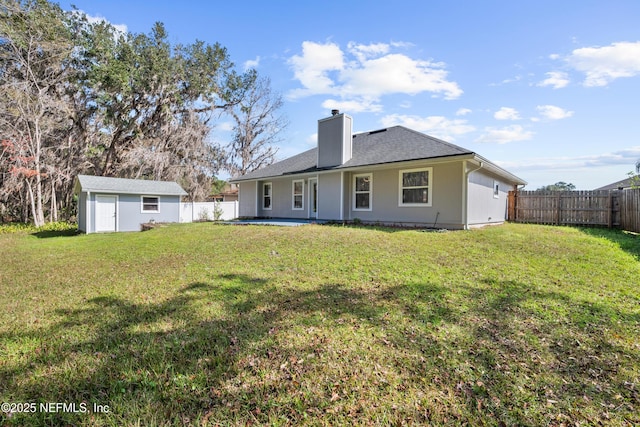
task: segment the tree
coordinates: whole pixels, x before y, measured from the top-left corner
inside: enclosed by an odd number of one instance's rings
[[[230,108],[242,99],[247,88],[251,86],[255,78],[254,73],[236,74],[226,50],[218,44],[211,46],[199,41],[191,45],[172,47],[162,23],[156,23],[150,34],[120,35],[109,25],[100,22],[85,32],[85,45],[81,63],[86,65],[83,76],[87,90],[84,103],[95,112],[82,120],[82,133],[91,137],[91,149],[95,173],[99,175],[170,180],[180,181],[192,198],[202,198],[208,194],[211,178],[222,165],[222,149],[209,141],[210,123],[214,112]]]
[[[255,81],[240,102],[228,109],[228,113],[234,119],[233,139],[228,148],[229,155],[226,162],[226,168],[233,177],[240,176],[268,165],[274,163],[277,148],[273,145],[281,141],[280,134],[287,125],[287,121],[278,113],[283,104],[282,98],[271,91],[269,78],[262,78]]]
[[[68,65],[68,59],[73,49],[68,28],[64,23],[63,14],[59,7],[42,0],[27,1],[23,4],[13,0],[2,0],[0,10],[0,127],[2,146],[0,165],[3,175],[1,196],[6,204],[9,198],[17,197],[28,202],[31,217],[37,227],[43,225],[45,220],[44,205],[48,198],[53,203],[52,216],[56,211],[56,200],[57,164],[55,142],[69,127],[68,121],[70,105],[65,95],[65,88],[73,71]]]
[[[576,188],[574,184],[570,183],[566,183],[562,181],[558,182],[554,183],[556,184],[548,185],[544,186],[537,189],[536,191],[572,191]]]
[[[34,221],[36,226],[42,225],[47,217],[56,221],[60,212],[68,218],[73,196],[73,179],[80,173],[120,177],[178,181],[194,200],[209,195],[212,178],[224,165],[226,154],[221,146],[210,141],[210,131],[219,112],[232,110],[255,87],[257,72],[237,73],[226,49],[218,44],[210,45],[200,41],[186,45],[172,45],[163,25],[157,22],[149,34],[122,33],[106,22],[91,23],[80,11],[66,12],[45,0],[0,0],[0,216]]]
[[[635,164],[635,173],[630,171],[627,175],[629,176],[630,182],[630,186],[633,190],[634,189],[640,188],[640,159],[638,159]]]

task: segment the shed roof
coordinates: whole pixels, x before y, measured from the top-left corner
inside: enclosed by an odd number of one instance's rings
[[[78,175],[76,181],[75,192],[99,192],[125,194],[165,195],[183,196],[187,195],[186,191],[176,182],[118,178],[86,175]]]
[[[385,129],[357,134],[353,134],[352,158],[343,164],[338,166],[327,168],[317,168],[318,152],[316,147],[230,181],[234,182],[328,170],[340,170],[358,167],[427,159],[433,159],[460,156],[476,157],[485,162],[489,162],[469,150],[428,135],[400,126],[396,126]],[[491,163],[494,172],[504,175],[517,184],[525,184],[526,182]]]

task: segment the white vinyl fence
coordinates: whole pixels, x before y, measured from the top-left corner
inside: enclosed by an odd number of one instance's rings
[[[232,201],[230,202],[183,202],[181,208],[180,222],[189,223],[187,222],[214,220],[232,220],[238,217],[238,201]]]

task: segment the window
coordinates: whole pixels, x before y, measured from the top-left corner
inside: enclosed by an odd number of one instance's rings
[[[354,175],[354,187],[353,206],[353,210],[358,211],[368,211],[372,210],[371,204],[372,184],[372,174]]]
[[[304,180],[294,180],[292,183],[293,201],[292,210],[302,210],[304,207],[303,200],[304,202]]]
[[[495,198],[499,198],[499,192],[500,194],[499,186],[499,182],[494,180],[493,183],[493,197]]]
[[[159,197],[143,196],[141,197],[142,213],[159,213]]]
[[[401,170],[399,176],[399,206],[431,206],[432,172],[432,168],[424,168],[422,169]]]
[[[263,209],[267,210],[271,210],[272,208],[272,183],[268,182],[270,183],[264,183],[263,186]]]

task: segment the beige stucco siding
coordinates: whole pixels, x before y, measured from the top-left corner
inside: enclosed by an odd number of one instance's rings
[[[484,171],[476,171],[469,174],[468,195],[468,220],[469,226],[491,224],[504,222],[506,217],[508,191],[511,189],[510,185],[496,177]],[[498,185],[498,197],[494,196],[494,183]]]

